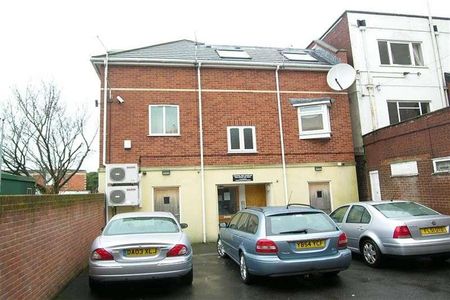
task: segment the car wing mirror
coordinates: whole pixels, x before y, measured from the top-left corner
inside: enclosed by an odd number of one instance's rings
[[[222,223],[219,223],[219,228],[227,228],[228,226],[228,224],[224,222],[220,222]]]
[[[188,224],[186,223],[181,223],[180,226],[182,229],[188,228]]]

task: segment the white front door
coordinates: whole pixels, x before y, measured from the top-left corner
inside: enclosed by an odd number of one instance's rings
[[[375,201],[381,201],[381,193],[379,180],[379,176],[378,171],[370,171],[369,174],[370,178],[371,192],[372,200]]]

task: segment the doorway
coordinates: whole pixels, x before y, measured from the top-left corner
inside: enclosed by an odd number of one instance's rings
[[[369,172],[370,182],[371,191],[372,201],[381,201],[381,192],[379,179],[379,175],[378,170],[374,171],[371,171]]]
[[[314,207],[315,208],[322,210],[328,214],[331,212],[331,206],[330,187],[328,182],[318,182],[314,183],[309,183],[309,187],[310,205]]]
[[[179,197],[179,190],[178,186],[173,188],[154,188],[154,210],[157,211],[171,212],[177,219],[179,222],[180,220]]]

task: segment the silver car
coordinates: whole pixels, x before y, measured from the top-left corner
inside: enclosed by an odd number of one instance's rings
[[[243,282],[248,284],[252,282],[256,275],[272,277],[314,273],[325,273],[329,275],[335,275],[349,267],[351,260],[351,252],[347,248],[347,237],[328,216],[322,211],[308,207],[292,205],[280,207],[249,208],[240,211],[231,219],[229,224],[221,223],[217,244],[217,250],[220,257],[231,257],[240,267],[240,276]]]
[[[384,255],[411,256],[431,255],[438,259],[446,259],[450,253],[450,235],[449,230],[450,216],[443,215],[427,207],[411,201],[376,201],[352,203],[338,208],[329,215],[348,236],[348,248],[357,253],[361,253],[367,265],[374,267],[380,266]]]
[[[89,260],[89,284],[91,289],[95,290],[99,288],[103,282],[171,278],[180,278],[184,284],[191,284],[193,280],[192,247],[186,235],[181,231],[188,226],[182,222],[181,226],[174,216],[167,212],[139,212],[137,213],[126,213],[115,215],[108,223],[100,236],[95,239],[91,247],[91,254]]]

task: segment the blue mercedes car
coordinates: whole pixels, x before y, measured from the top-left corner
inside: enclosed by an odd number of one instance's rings
[[[347,247],[347,237],[327,214],[320,210],[297,204],[291,204],[281,207],[270,207],[248,208],[240,211],[227,223],[220,223],[219,234],[217,244],[217,250],[220,257],[229,257],[240,266],[240,276],[243,282],[247,284],[251,283],[256,276],[269,276],[273,277],[315,273],[323,273],[327,275],[336,275],[341,271],[347,269],[351,262],[351,252]]]

